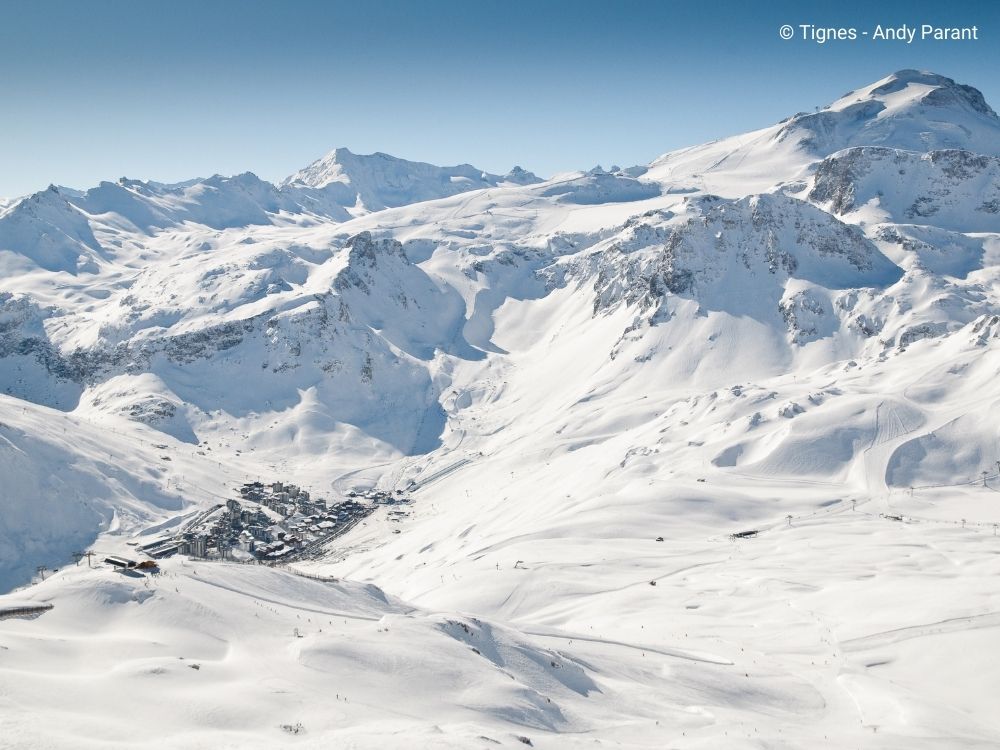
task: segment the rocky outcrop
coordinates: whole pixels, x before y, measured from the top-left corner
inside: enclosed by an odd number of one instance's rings
[[[880,288],[896,281],[902,273],[858,230],[799,200],[780,195],[759,195],[733,201],[708,196],[686,200],[683,212],[655,212],[630,222],[612,242],[591,256],[594,267],[595,313],[623,303],[637,306],[641,310],[660,310],[669,296],[689,297],[708,310],[741,310],[744,314],[769,316],[783,298],[785,284],[794,278],[829,289],[875,286]],[[788,301],[780,312],[787,319],[798,308],[800,316],[816,304]]]
[[[918,153],[889,148],[852,148],[833,155],[818,164],[807,199],[839,215],[845,215],[867,205],[886,214],[894,222],[923,224],[962,231],[1000,231],[1000,161],[1000,157],[982,155],[960,150],[949,150]]]

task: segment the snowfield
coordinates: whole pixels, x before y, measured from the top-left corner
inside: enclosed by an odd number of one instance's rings
[[[1000,745],[1000,671],[990,666],[1000,629],[1000,120],[977,90],[932,73],[903,70],[820,109],[749,134],[669,153],[647,166],[569,173],[542,180],[518,167],[506,176],[336,150],[276,186],[248,174],[169,185],[125,179],[85,191],[56,187],[0,206],[0,591],[0,748],[510,747],[991,749]],[[295,483],[331,501],[357,489],[404,490],[412,505],[380,507],[312,558],[274,567],[175,555],[151,571],[115,572],[105,556],[140,557],[137,546],[174,531],[255,479]]]

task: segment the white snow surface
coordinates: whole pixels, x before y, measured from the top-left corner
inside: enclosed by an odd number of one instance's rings
[[[320,190],[334,202],[359,212],[374,211],[439,198],[505,183],[525,185],[541,181],[536,175],[517,166],[503,176],[488,173],[466,164],[449,167],[440,167],[427,163],[404,160],[381,152],[369,155],[354,154],[345,148],[337,148],[285,180],[282,186],[291,187],[304,186]]]
[[[82,192],[59,187],[0,205],[0,588],[0,708],[0,748],[513,747],[728,748],[991,748],[1000,745],[1000,672],[988,664],[1000,641],[1000,172],[1000,121],[976,90],[932,73],[901,71],[821,109],[747,135],[669,153],[647,167],[573,172],[542,181],[520,171],[504,177],[337,150],[276,187],[247,174],[172,185],[124,180]],[[256,479],[290,481],[333,499],[354,488],[412,489],[402,521],[381,508],[313,560],[279,568],[171,557],[157,574],[119,574],[100,561],[162,534]]]

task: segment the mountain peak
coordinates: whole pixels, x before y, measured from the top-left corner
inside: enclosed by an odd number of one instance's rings
[[[779,183],[796,184],[806,179],[819,161],[844,149],[874,147],[921,153],[943,150],[961,150],[989,156],[1000,156],[1000,119],[978,90],[933,72],[905,68],[865,86],[852,90],[827,106],[808,112],[801,112],[760,130],[664,154],[652,163],[644,178],[672,184],[673,189],[699,190],[728,196],[769,190]]]
[[[365,155],[352,153],[348,148],[339,147],[284,180],[282,185],[322,190],[326,197],[347,208],[362,213],[447,197],[472,190],[495,187],[505,182],[525,185],[541,181],[538,177],[518,167],[505,176],[491,174],[468,164],[443,167],[424,162],[411,161],[380,152]]]
[[[778,140],[791,139],[815,155],[825,156],[844,148],[860,146],[881,146],[920,152],[945,149],[957,149],[992,155],[1000,153],[1000,121],[979,90],[933,72],[905,69],[849,93],[817,112],[797,115],[783,124],[777,135]]]
[[[539,177],[532,172],[524,169],[520,166],[514,166],[503,178],[504,182],[521,185],[533,184],[542,181]]]
[[[952,79],[934,72],[911,69],[903,69],[863,88],[850,92],[827,109],[841,109],[861,100],[873,100],[898,108],[904,106],[922,106],[939,107],[956,106],[996,120],[998,115],[989,105],[980,91],[974,87],[958,83]]]

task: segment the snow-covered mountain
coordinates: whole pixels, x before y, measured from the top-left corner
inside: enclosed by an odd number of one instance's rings
[[[493,175],[466,165],[443,168],[381,154],[358,156],[341,147],[276,186],[249,172],[231,177],[215,176],[172,185],[124,178],[83,191],[57,186],[23,198],[0,203],[0,270],[12,266],[16,272],[34,264],[48,271],[95,272],[105,262],[122,258],[121,250],[167,229],[197,226],[215,230],[268,225],[312,226],[321,223],[338,222],[389,206],[401,206],[500,185],[525,185],[540,182],[538,177],[517,166],[504,176]]]
[[[449,167],[440,167],[426,163],[409,161],[383,153],[358,155],[339,147],[287,178],[281,185],[295,187],[302,186],[319,190],[331,202],[356,211],[373,211],[435,199],[502,184],[526,185],[541,181],[538,177],[518,166],[503,176],[487,173],[468,164]]]
[[[520,169],[503,176],[336,150],[275,187],[248,174],[169,186],[123,180],[82,192],[57,187],[0,207],[0,464],[9,480],[0,485],[0,585],[26,583],[37,565],[62,566],[78,546],[114,552],[227,496],[236,483],[256,478],[297,481],[321,496],[363,487],[413,490],[414,506],[404,522],[381,509],[313,560],[282,572],[173,559],[165,583],[144,583],[74,566],[17,595],[55,603],[56,610],[0,634],[15,660],[0,670],[0,695],[23,717],[59,706],[66,737],[24,719],[11,725],[23,743],[66,745],[70,735],[108,739],[74,708],[82,692],[42,690],[56,661],[28,668],[32,653],[101,653],[72,677],[95,676],[112,692],[163,684],[182,697],[195,670],[174,668],[177,656],[196,655],[205,695],[236,689],[246,710],[211,697],[212,711],[166,725],[138,714],[115,739],[154,737],[169,744],[268,746],[299,720],[315,745],[468,747],[480,742],[665,747],[989,747],[1000,737],[990,700],[1000,684],[978,661],[997,639],[996,543],[1000,389],[1000,120],[977,90],[932,73],[904,70],[818,109],[755,132],[665,154],[646,167],[582,171],[542,180]],[[178,612],[202,612],[212,624],[203,637]],[[358,580],[325,589],[295,572]],[[75,619],[94,625],[88,638],[65,645]],[[330,720],[328,694],[352,694]],[[431,678],[441,694],[413,698]],[[123,648],[147,628],[150,644]]]
[[[757,131],[666,154],[650,164],[649,177],[713,191],[728,196],[769,189],[776,185],[807,179],[816,159],[853,147],[885,147],[918,152],[958,149],[984,155],[1000,155],[1000,120],[978,90],[933,73],[903,70],[865,87],[849,92],[833,103],[809,113],[799,113],[779,123]]]

